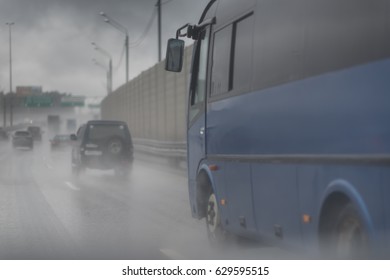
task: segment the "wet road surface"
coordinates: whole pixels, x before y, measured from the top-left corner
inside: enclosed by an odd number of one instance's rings
[[[125,182],[115,179],[113,172],[88,170],[78,178],[71,175],[70,150],[64,149],[52,151],[44,140],[36,144],[33,150],[12,149],[10,144],[4,142],[0,147],[0,244],[0,259],[264,259],[295,258],[290,253],[254,242],[242,244],[234,244],[223,249],[210,248],[206,234],[204,220],[199,221],[191,218],[188,196],[186,171],[170,167],[161,159],[151,163],[150,157],[137,155],[130,178]]]

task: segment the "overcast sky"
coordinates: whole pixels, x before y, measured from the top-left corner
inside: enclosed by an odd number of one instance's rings
[[[1,40],[0,49],[0,91],[9,92],[9,29],[5,22],[16,22],[12,27],[12,45],[13,91],[18,86],[34,85],[43,87],[43,91],[57,90],[75,95],[102,96],[106,95],[106,74],[104,69],[95,65],[92,61],[93,57],[102,64],[108,65],[108,59],[92,47],[91,42],[95,42],[102,48],[108,51],[113,56],[114,79],[113,83],[114,89],[121,85],[125,82],[125,75],[124,34],[105,22],[99,14],[101,10],[128,29],[131,43],[138,40],[154,12],[155,16],[150,32],[139,46],[130,48],[130,79],[136,76],[141,72],[153,66],[158,61],[157,50],[157,13],[155,5],[158,0],[0,0],[0,36]],[[163,51],[162,56],[165,56],[165,46],[167,38],[175,36],[176,29],[188,22],[197,22],[208,0],[162,0],[162,25],[163,35],[162,39]]]

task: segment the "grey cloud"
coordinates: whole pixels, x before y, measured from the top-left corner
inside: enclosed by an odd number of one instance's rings
[[[2,44],[0,44],[0,89],[8,91],[8,29],[4,22],[14,20],[15,24],[12,28],[14,86],[21,85],[42,85],[45,90],[55,90],[88,95],[105,95],[105,90],[102,85],[105,81],[105,73],[90,61],[93,57],[107,64],[107,59],[93,49],[90,43],[94,41],[112,54],[114,67],[118,65],[123,49],[124,37],[122,33],[105,23],[98,13],[103,11],[129,29],[130,41],[136,41],[142,33],[152,14],[155,9],[156,0],[35,0],[0,0],[0,16],[4,21],[0,26],[0,36]],[[176,29],[186,22],[196,22],[208,0],[195,1],[189,0],[173,0],[162,7],[163,49],[168,38],[174,36]],[[133,77],[157,63],[157,23],[155,19],[151,29],[144,41],[140,46],[130,49],[130,75]],[[125,81],[124,66],[124,56],[122,62],[114,75],[114,87],[120,86]]]

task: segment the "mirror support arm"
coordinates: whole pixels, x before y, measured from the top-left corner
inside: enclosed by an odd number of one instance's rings
[[[214,17],[212,18],[207,20],[203,22],[199,25],[195,25],[187,24],[179,28],[176,32],[176,39],[178,39],[180,37],[184,37],[191,38],[195,40],[197,40],[199,35],[199,32],[206,26],[211,25],[216,23],[216,18]],[[184,29],[186,29],[186,33],[182,33],[183,28]]]

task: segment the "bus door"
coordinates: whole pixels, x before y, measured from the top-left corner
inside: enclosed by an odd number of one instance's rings
[[[199,39],[194,46],[194,50],[195,54],[193,62],[189,99],[188,118],[188,165],[190,189],[196,189],[192,187],[196,184],[196,177],[200,161],[205,158],[206,151],[205,147],[206,127],[205,101],[206,97],[206,88],[207,62],[209,42],[209,32],[210,26],[207,26],[201,33]]]

